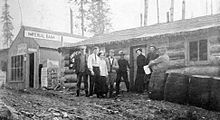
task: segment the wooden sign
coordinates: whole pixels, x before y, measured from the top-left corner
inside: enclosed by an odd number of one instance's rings
[[[18,44],[17,47],[17,55],[19,55],[26,54],[27,48],[27,44],[23,43],[22,44]]]
[[[61,36],[53,34],[45,33],[40,32],[32,31],[25,30],[24,36],[26,37],[33,38],[43,39],[50,40],[61,41]]]

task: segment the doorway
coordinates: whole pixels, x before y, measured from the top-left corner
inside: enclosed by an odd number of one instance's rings
[[[41,73],[43,66],[43,64],[39,64],[39,87],[41,87]]]
[[[148,50],[147,49],[147,45],[139,45],[137,46],[132,46],[130,49],[130,56],[131,54],[130,59],[130,63],[132,68],[131,69],[130,74],[130,78],[133,85],[135,82],[136,77],[137,65],[137,53],[136,52],[137,48],[141,48],[144,56],[146,57]]]
[[[32,54],[29,54],[29,87],[32,88],[34,87],[34,53],[30,53]]]

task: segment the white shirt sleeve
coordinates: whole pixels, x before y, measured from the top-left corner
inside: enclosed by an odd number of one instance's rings
[[[89,55],[87,63],[89,70],[92,71],[92,55]]]

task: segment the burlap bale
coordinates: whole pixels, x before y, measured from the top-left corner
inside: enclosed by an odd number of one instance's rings
[[[69,83],[77,82],[77,75],[75,74],[68,74],[64,76],[66,80],[66,82],[71,82]]]
[[[64,55],[64,60],[69,60],[70,59],[69,54],[65,54],[67,55]]]
[[[189,104],[192,105],[199,107],[201,107],[207,109],[209,108],[210,101],[208,100],[210,100],[211,84],[212,80],[211,77],[207,76],[204,76],[194,75],[190,77],[189,94]]]
[[[149,98],[155,100],[163,100],[164,98],[164,90],[166,79],[168,75],[167,73],[163,72],[153,72],[151,76],[151,78],[149,82]]]
[[[164,99],[167,101],[176,103],[185,104],[187,103],[188,97],[188,92],[189,78],[188,76],[178,73],[169,73],[168,77],[166,81],[164,93]]]
[[[220,111],[220,77],[214,77],[212,81],[211,90],[210,105],[210,109],[213,110]]]
[[[64,67],[68,67],[70,63],[69,60],[65,60],[64,63]]]
[[[65,75],[70,74],[74,74],[74,70],[70,69],[65,69],[64,72]]]

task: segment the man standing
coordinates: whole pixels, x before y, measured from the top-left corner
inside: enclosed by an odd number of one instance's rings
[[[112,50],[109,50],[109,56],[107,60],[108,65],[109,79],[108,78],[109,82],[108,80],[109,90],[109,96],[110,98],[113,97],[114,81],[115,83],[117,73],[116,72],[117,69],[119,68],[117,60],[114,56],[114,50],[110,49]]]
[[[98,56],[97,55],[99,51],[99,48],[98,47],[94,47],[93,50],[93,52],[90,56],[89,54],[88,61],[88,68],[91,74],[90,77],[90,91],[89,96],[92,96],[94,92],[94,89],[95,81],[100,79],[100,75],[99,62],[100,60]]]
[[[120,86],[121,79],[122,77],[126,85],[127,91],[128,93],[129,91],[129,85],[128,76],[127,69],[130,69],[130,66],[128,62],[124,57],[125,53],[124,55],[123,51],[119,51],[120,59],[118,61],[119,68],[117,72],[116,87],[116,92],[117,96],[119,94]]]
[[[169,66],[169,57],[166,52],[166,48],[160,48],[159,51],[159,57],[157,59],[150,61],[149,66],[150,67],[152,68],[153,72],[161,72],[165,73]]]
[[[76,96],[78,97],[80,94],[80,90],[82,78],[83,78],[84,84],[84,88],[86,97],[88,97],[88,71],[87,62],[86,47],[84,46],[82,46],[80,50],[80,54],[76,56],[75,62],[76,66],[76,72],[78,81],[77,82],[77,89]]]
[[[145,75],[144,68],[143,68],[146,64],[146,59],[144,55],[142,53],[142,49],[140,48],[139,47],[136,51],[137,55],[138,53],[137,60],[137,70],[135,83],[136,91],[139,93],[143,93],[144,91],[144,79]]]
[[[149,49],[149,53],[147,55],[146,61],[147,59],[146,64],[148,65],[150,61],[154,60],[159,57],[159,54],[157,54],[156,49],[156,47],[154,46],[150,46]],[[151,74],[144,76],[146,77],[145,82],[145,88],[148,92],[148,87]],[[152,68],[150,68],[150,69],[152,73]]]

